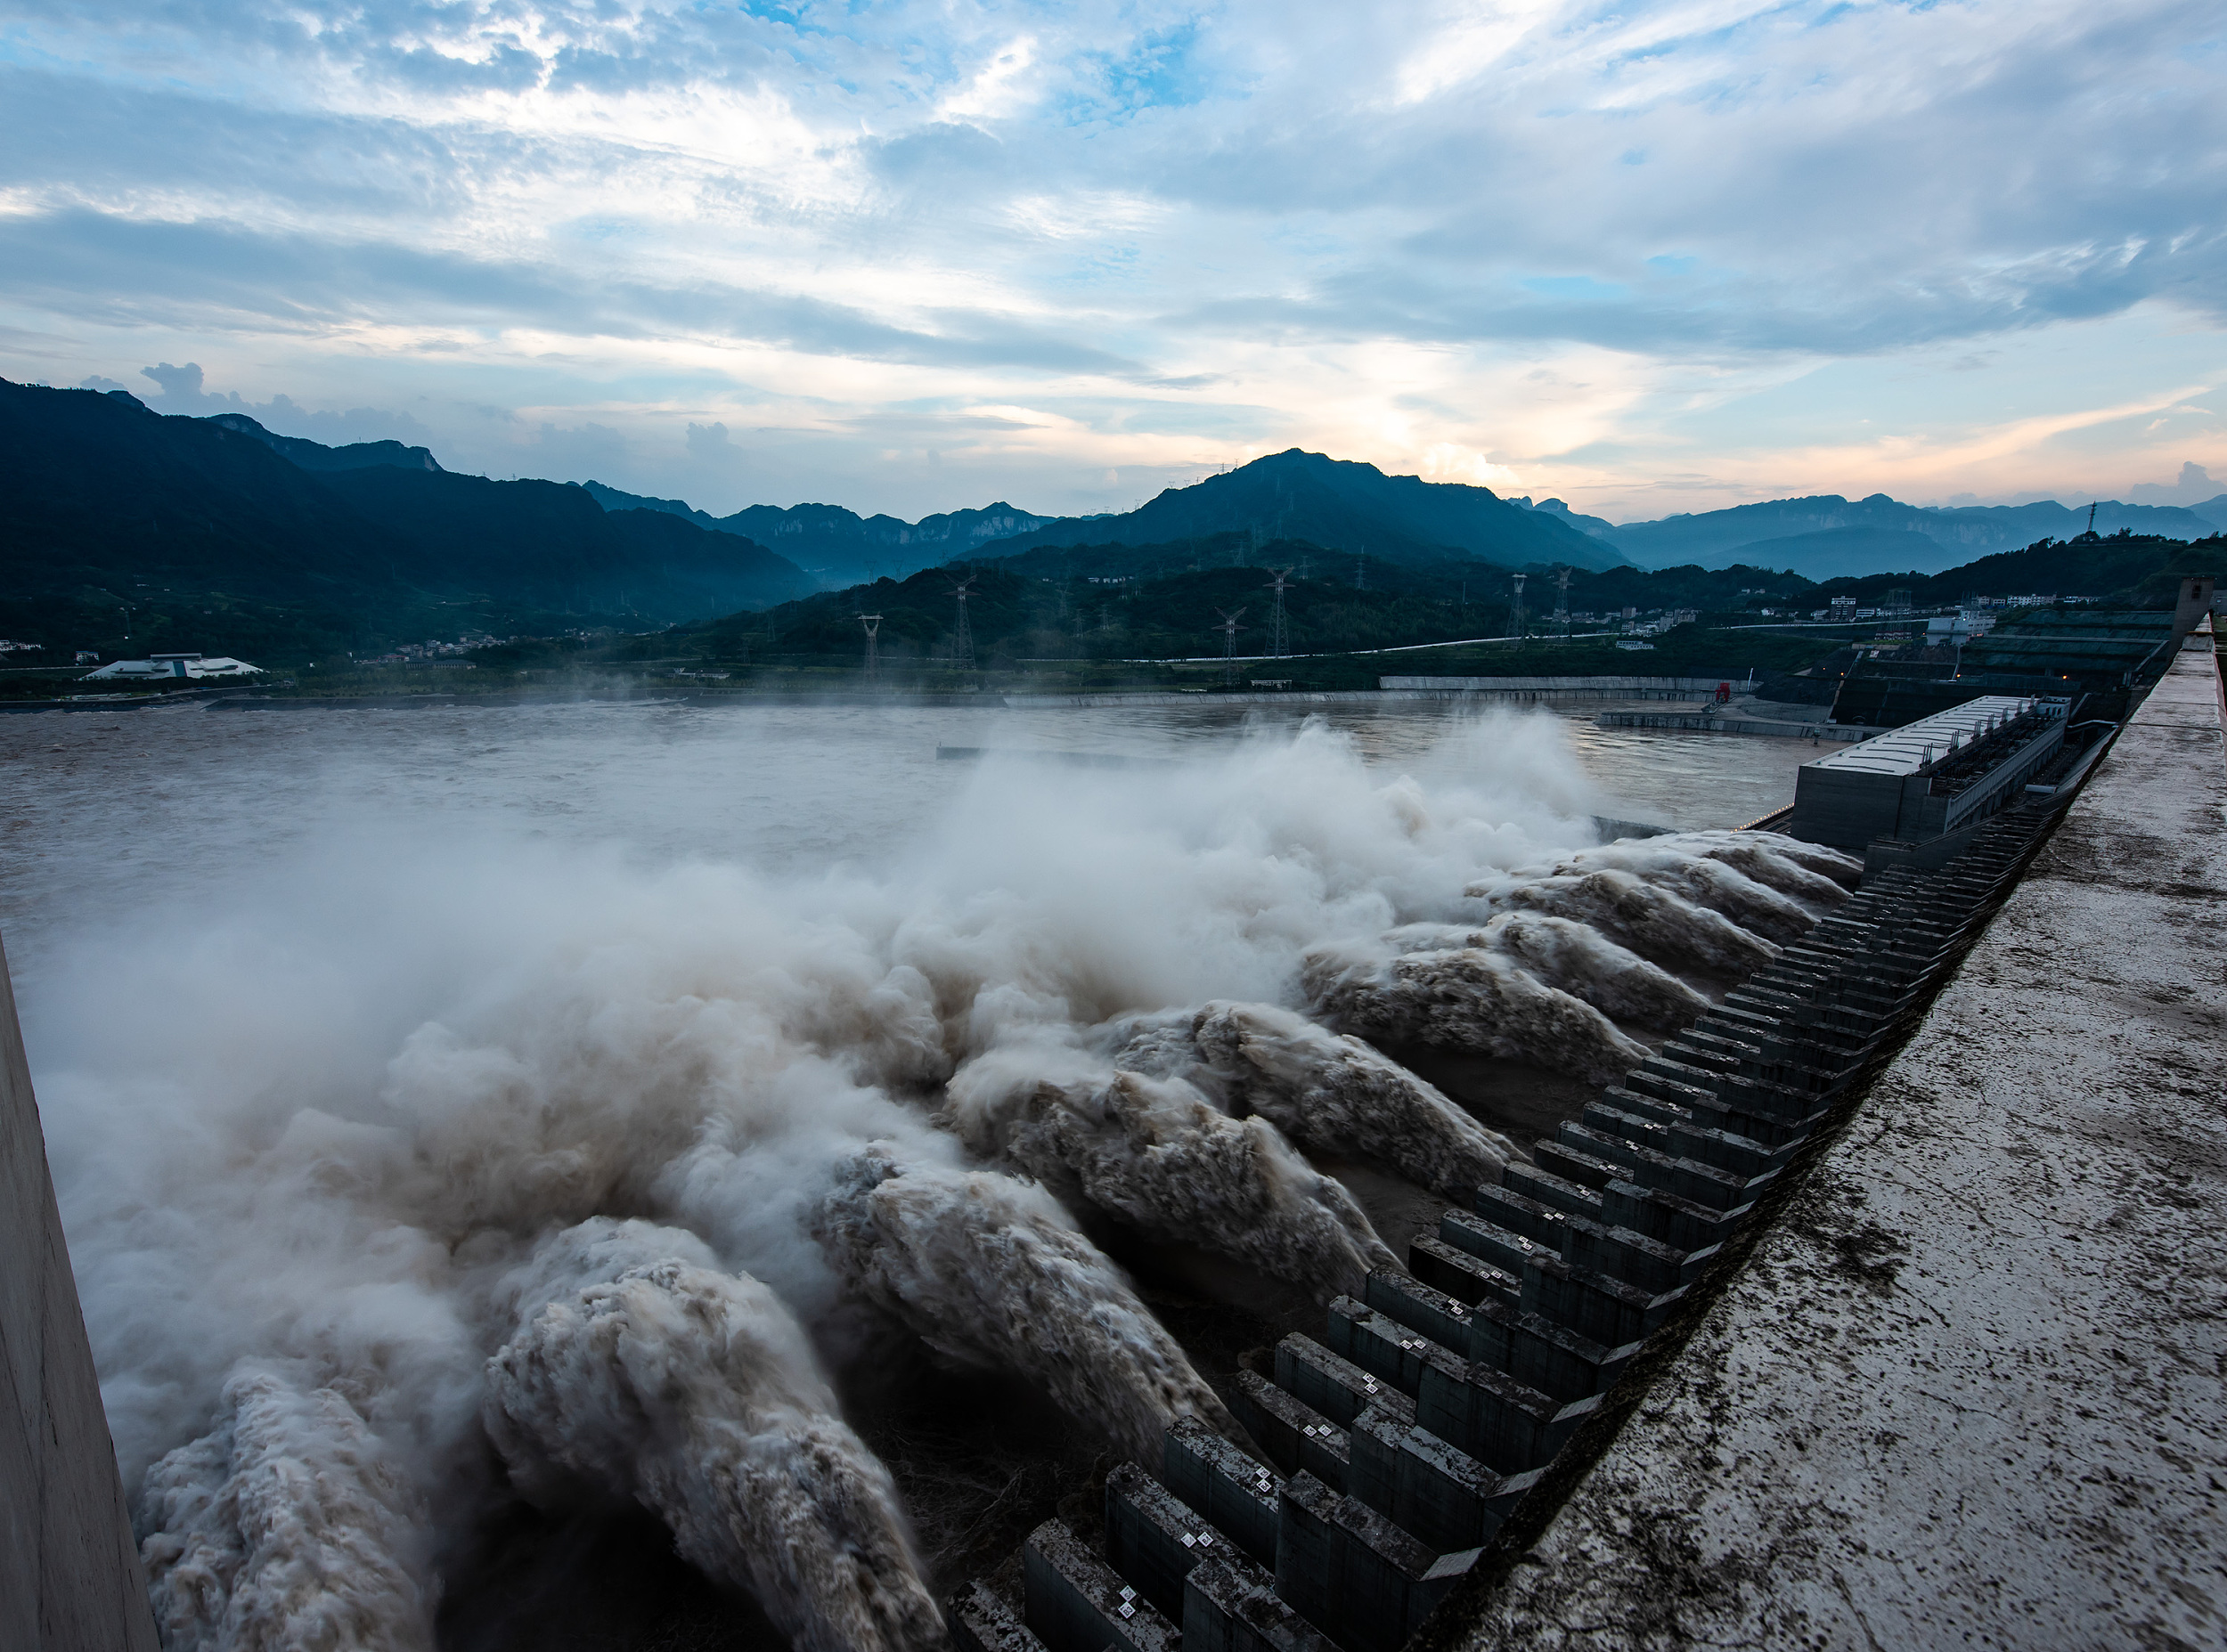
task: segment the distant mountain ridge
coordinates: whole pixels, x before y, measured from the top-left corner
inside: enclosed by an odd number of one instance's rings
[[[1917,507],[1877,493],[1856,501],[1833,494],[1771,500],[1639,523],[1609,525],[1591,517],[1592,528],[1644,567],[1752,566],[1790,570],[1815,581],[1881,572],[1938,573],[1982,557],[2008,552],[2046,539],[2071,539],[2088,527],[2088,509],[2048,500],[1995,507]],[[2227,519],[2227,495],[2194,509],[2099,502],[2094,528],[2190,540],[2207,536]]]
[[[898,577],[967,554],[987,543],[1029,532],[1055,519],[1027,513],[1001,500],[983,508],[928,515],[914,524],[883,514],[865,517],[842,507],[811,502],[786,508],[755,504],[725,517],[715,517],[682,501],[634,495],[592,480],[582,485],[606,509],[649,509],[679,516],[707,530],[738,534],[771,547],[833,585],[893,574]]]
[[[1145,545],[1203,539],[1228,532],[1244,533],[1260,541],[1288,540],[1414,566],[1470,558],[1511,569],[1563,564],[1595,571],[1629,561],[1619,549],[1547,513],[1521,509],[1480,485],[1426,482],[1415,476],[1390,476],[1375,467],[1292,448],[1184,488],[1168,489],[1131,512],[1058,519],[1002,541],[998,549],[1006,555],[1039,546],[1080,543]]]
[[[294,655],[458,633],[460,628],[547,626],[564,614],[665,623],[722,614],[793,598],[817,588],[803,570],[761,545],[650,512],[605,512],[579,488],[543,481],[502,482],[443,471],[426,452],[389,442],[337,449],[273,434],[237,414],[208,419],[156,414],[132,397],[0,382],[0,632],[61,647],[170,647],[249,657],[273,647]]]
[[[428,448],[387,440],[332,447],[305,438],[286,436],[272,432],[249,415],[227,412],[208,417],[208,422],[251,436],[300,468],[310,471],[333,471],[388,466],[439,472],[443,469]]]

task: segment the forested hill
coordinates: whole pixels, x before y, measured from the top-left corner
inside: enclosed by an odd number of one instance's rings
[[[1630,561],[1622,552],[1550,514],[1513,506],[1485,488],[1386,474],[1371,464],[1334,460],[1293,448],[1184,488],[1167,490],[1133,511],[1114,515],[1056,520],[984,550],[984,554],[1076,541],[1158,544],[1235,532],[1259,544],[1274,539],[1309,542],[1326,550],[1419,566],[1470,558],[1509,569],[1560,565],[1598,570]]]
[[[157,415],[129,396],[0,383],[0,633],[64,663],[79,648],[112,657],[130,650],[195,649],[278,663],[420,639],[604,623],[669,623],[795,598],[817,583],[764,546],[652,512],[605,512],[580,487],[545,482],[498,482],[427,468],[420,450],[392,444],[398,463],[360,463],[362,449],[332,450],[220,419]]]
[[[880,657],[890,669],[950,662],[956,643],[957,585],[967,582],[969,626],[977,663],[1196,659],[1223,651],[1222,614],[1236,616],[1236,655],[1255,656],[1269,652],[1276,571],[1288,569],[1285,603],[1290,653],[1316,655],[1504,636],[1512,631],[1513,575],[1465,560],[1413,565],[1286,540],[1255,546],[1248,534],[1227,533],[1154,545],[1052,545],[829,592],[689,629],[690,647],[708,658],[852,665],[864,657],[863,615],[878,614]],[[2123,535],[2068,545],[2051,541],[1931,577],[1896,573],[1821,583],[1761,568],[1572,571],[1567,598],[1576,631],[1618,626],[1627,607],[1647,618],[1691,608],[1714,624],[1760,626],[1771,620],[1800,622],[1840,595],[1872,606],[1900,589],[1921,609],[1978,596],[2072,595],[2169,606],[2178,570],[2215,564],[2227,545],[2216,541],[2194,545]],[[1527,631],[1547,634],[1556,598],[1553,581],[1530,576]]]

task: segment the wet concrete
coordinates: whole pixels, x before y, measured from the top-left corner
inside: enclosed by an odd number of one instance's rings
[[[2227,1645],[2227,1110],[2221,1055],[2227,1047],[2227,758],[2211,639],[2199,636],[2150,698],[1861,1109],[1623,1432],[1494,1595],[1465,1643],[1477,1648],[2192,1648]]]

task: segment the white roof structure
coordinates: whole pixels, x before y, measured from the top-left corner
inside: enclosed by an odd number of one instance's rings
[[[1897,776],[1913,776],[1928,762],[1946,757],[1953,747],[1961,746],[2026,712],[2053,707],[2062,716],[2067,703],[2011,696],[1986,696],[1810,761],[1803,768]]]
[[[263,674],[262,669],[228,656],[204,656],[198,653],[169,653],[154,655],[145,660],[117,660],[93,671],[81,680],[138,680],[165,679],[211,679],[242,678]]]

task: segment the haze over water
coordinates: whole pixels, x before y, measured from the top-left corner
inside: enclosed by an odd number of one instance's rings
[[[993,708],[738,707],[679,703],[580,703],[344,711],[301,706],[241,713],[193,707],[153,712],[29,714],[0,719],[0,757],[19,778],[0,817],[0,922],[29,1010],[40,999],[35,961],[90,924],[144,930],[157,910],[237,877],[266,874],[314,834],[331,830],[385,839],[453,836],[616,845],[654,864],[696,857],[746,862],[774,874],[850,861],[877,865],[953,798],[975,767],[936,759],[938,745],[1178,760],[1234,747],[1248,730],[1292,729],[1310,714],[1295,707]],[[1740,824],[1791,800],[1795,769],[1815,753],[1809,742],[1595,728],[1591,701],[1579,709],[1542,713],[1597,793],[1591,812],[1688,828]],[[1465,712],[1431,704],[1312,712],[1348,736],[1370,764],[1393,771],[1422,759]]]

